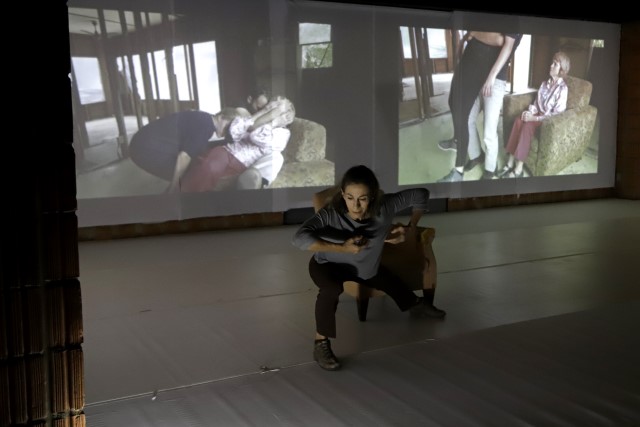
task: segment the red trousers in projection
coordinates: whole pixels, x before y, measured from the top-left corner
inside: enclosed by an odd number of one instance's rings
[[[239,175],[248,168],[222,146],[216,146],[205,153],[196,159],[195,163],[190,166],[180,181],[180,190],[183,192],[198,192],[214,190],[219,179],[226,176]]]
[[[514,156],[518,161],[525,161],[529,153],[531,145],[531,141],[537,129],[542,123],[541,121],[534,121],[526,122],[522,121],[520,117],[517,117],[514,123],[506,147],[506,151]]]

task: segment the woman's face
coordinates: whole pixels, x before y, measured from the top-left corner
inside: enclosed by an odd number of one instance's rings
[[[350,184],[345,186],[345,188],[342,192],[342,196],[345,202],[350,217],[355,220],[361,220],[365,218],[367,214],[367,210],[370,202],[369,188],[363,184]]]
[[[561,68],[560,61],[556,58],[554,58],[551,64],[550,69],[550,76],[553,78],[557,78],[559,75]]]
[[[265,95],[262,94],[255,98],[255,99],[251,97],[248,98],[249,110],[250,108],[252,114],[257,112],[261,110],[267,105],[269,100],[268,99]]]

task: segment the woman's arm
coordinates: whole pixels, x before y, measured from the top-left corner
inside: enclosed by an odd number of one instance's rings
[[[405,196],[405,201],[400,203],[409,203],[409,206],[412,206],[412,212],[408,225],[398,224],[394,224],[391,228],[385,240],[385,243],[396,244],[401,243],[405,241],[405,227],[417,227],[418,223],[426,209],[429,196],[429,191],[426,189],[409,189],[411,190],[406,190],[402,193],[410,193],[409,200]]]
[[[356,236],[348,239],[342,243],[333,243],[319,239],[317,240],[307,247],[307,250],[315,252],[332,252],[343,253],[358,254],[365,246],[361,236]]]
[[[399,191],[400,192],[386,194],[383,204],[384,204],[384,208],[389,214],[394,215],[408,208],[412,208],[411,223],[416,224],[423,212],[427,210],[430,193],[428,189],[424,188],[411,188]]]
[[[179,185],[180,179],[183,176],[191,162],[191,158],[185,151],[181,151],[178,155],[174,169],[173,177],[169,186],[167,189],[167,192],[174,192],[179,189]]]
[[[256,129],[269,123],[273,127],[284,127],[291,123],[295,117],[295,109],[293,103],[289,100],[283,97],[278,97],[278,98],[270,102],[262,109],[257,112],[252,116],[253,124],[250,128],[250,130]]]
[[[507,62],[512,52],[513,47],[515,44],[515,39],[509,36],[505,36],[501,51],[496,59],[482,88],[482,95],[486,97],[491,96],[492,87],[498,74]]]
[[[564,82],[558,89],[558,93],[554,103],[548,115],[554,115],[566,111],[567,106],[568,94],[568,86]]]
[[[391,227],[385,239],[386,243],[396,244],[404,241],[405,227],[416,227],[423,214],[427,209],[428,202],[430,195],[429,190],[425,188],[413,188],[394,193],[386,194],[382,209],[383,209],[390,215],[394,216],[399,212],[411,207],[412,211],[408,225],[396,224]]]
[[[413,208],[412,210],[412,214],[411,216],[409,225],[412,226],[417,226],[418,223],[422,216],[424,212],[424,209],[418,208]]]
[[[365,247],[366,241],[362,236],[353,236],[351,231],[342,229],[334,211],[321,208],[314,216],[308,219],[302,224],[293,237],[292,244],[301,249],[316,252],[332,252],[349,253],[354,254],[358,253]]]

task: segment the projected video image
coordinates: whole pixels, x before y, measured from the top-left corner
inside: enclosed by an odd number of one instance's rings
[[[602,68],[604,44],[603,40],[529,35],[412,27],[400,27],[403,45],[402,84],[400,104],[399,155],[398,180],[400,185],[427,183],[442,183],[598,173],[599,127],[598,70]]]
[[[145,223],[192,218],[271,212],[308,207],[312,193],[332,185],[350,167],[361,163],[377,170],[383,190],[391,192],[410,186],[428,187],[433,198],[444,199],[612,187],[615,178],[619,44],[619,29],[617,25],[519,16],[390,8],[322,1],[258,0],[153,0],[68,0],[68,7],[78,215],[80,226]]]
[[[69,1],[69,14],[74,124],[78,198],[105,198],[180,193],[308,187],[334,184],[334,162],[326,157],[327,132],[324,121],[307,113],[304,104],[297,101],[296,66],[319,68],[331,66],[330,32],[323,27],[302,23],[276,30],[298,35],[291,50],[283,51],[272,27],[268,2],[253,2],[251,8],[231,5],[227,2],[146,2],[143,9],[140,2],[106,2],[98,8],[95,2]],[[289,36],[281,36],[289,44]]]

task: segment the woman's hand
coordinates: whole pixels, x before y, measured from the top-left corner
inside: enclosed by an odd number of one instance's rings
[[[482,96],[485,97],[490,97],[492,93],[492,88],[494,84],[495,80],[495,78],[488,77],[483,86],[481,90]]]
[[[526,110],[522,113],[521,118],[521,120],[525,122],[536,121],[537,121],[537,116],[536,116],[531,112],[527,110]]]
[[[367,246],[368,240],[360,236],[355,236],[346,240],[342,245],[344,252],[354,254],[358,254],[361,250]]]
[[[402,224],[397,224],[392,227],[387,236],[385,240],[386,243],[395,244],[401,243],[405,241],[405,228]]]

